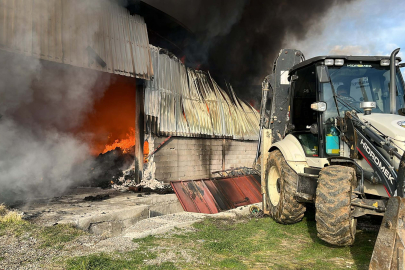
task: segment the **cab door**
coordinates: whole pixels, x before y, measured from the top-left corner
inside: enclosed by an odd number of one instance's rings
[[[290,115],[290,133],[294,135],[300,142],[307,157],[319,157],[319,147],[318,132],[311,132],[311,126],[316,127],[318,126],[319,113],[311,109],[311,104],[317,101],[317,83],[315,66],[311,65],[302,68],[295,71],[293,75],[294,80],[291,85],[291,93],[290,98],[291,102]]]

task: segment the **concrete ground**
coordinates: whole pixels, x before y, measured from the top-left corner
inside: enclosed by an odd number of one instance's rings
[[[23,212],[23,217],[37,224],[44,226],[50,226],[63,223],[70,223],[81,229],[97,235],[102,235],[106,237],[120,236],[131,238],[141,238],[153,234],[164,233],[174,228],[178,228],[190,226],[208,216],[215,217],[235,217],[239,215],[249,215],[249,206],[241,207],[232,210],[211,215],[185,212],[182,207],[175,194],[136,193],[131,191],[120,191],[112,189],[88,188],[76,188],[69,191],[69,193],[63,196],[50,199],[37,200],[26,204],[17,208],[18,211]],[[84,200],[91,195],[95,199],[99,198],[103,200]]]

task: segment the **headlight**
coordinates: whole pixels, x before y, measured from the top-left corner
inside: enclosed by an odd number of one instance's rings
[[[390,64],[390,60],[388,59],[383,59],[380,61],[380,65],[383,66],[389,66]]]
[[[314,111],[322,112],[326,111],[327,107],[327,106],[326,102],[316,102],[311,104],[311,109],[316,110]]]

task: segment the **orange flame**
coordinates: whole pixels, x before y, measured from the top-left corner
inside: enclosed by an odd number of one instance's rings
[[[101,153],[105,153],[118,147],[124,150],[134,146],[135,142],[134,129],[135,131],[136,93],[136,83],[135,79],[116,75],[111,75],[111,83],[101,96],[97,96],[93,109],[89,111],[81,126],[75,130],[77,136],[82,136],[83,140],[87,141],[91,148],[91,152],[95,157]],[[100,90],[95,88],[95,93]]]
[[[126,139],[119,140],[115,140],[115,142],[109,145],[106,145],[102,153],[104,154],[105,153],[109,151],[113,150],[118,147],[122,149],[125,154],[129,149],[130,148],[135,145],[135,129],[131,128],[129,133],[126,134]]]
[[[148,162],[149,150],[149,143],[148,141],[144,141],[144,146],[143,150],[144,158],[144,163],[147,163]]]

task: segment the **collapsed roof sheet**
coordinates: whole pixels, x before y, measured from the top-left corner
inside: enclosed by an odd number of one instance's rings
[[[145,113],[147,117],[147,125],[150,131],[158,135],[165,135],[201,137],[223,137],[244,140],[257,140],[259,131],[259,114],[253,107],[236,97],[231,86],[227,91],[220,88],[208,73],[185,67],[177,58],[169,55],[159,48],[151,46],[152,61],[155,74],[152,80],[146,82],[145,99]]]

